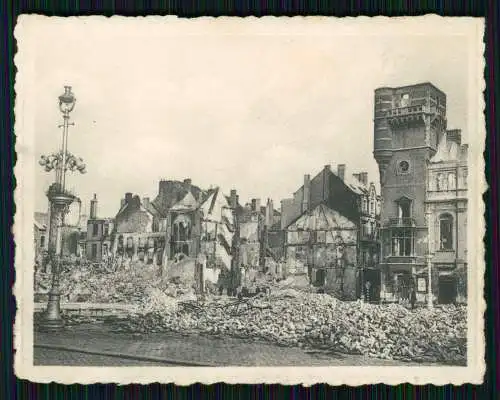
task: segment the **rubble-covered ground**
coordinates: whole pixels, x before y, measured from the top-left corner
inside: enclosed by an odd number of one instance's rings
[[[65,272],[61,280],[62,291],[68,301],[82,300],[96,302],[134,303],[137,307],[126,319],[121,322],[119,330],[129,332],[174,332],[239,337],[268,341],[286,346],[295,346],[388,359],[399,359],[409,361],[446,363],[464,365],[466,360],[466,306],[436,307],[432,310],[421,308],[410,310],[400,305],[375,305],[358,302],[344,302],[326,294],[316,294],[311,288],[292,278],[278,283],[269,283],[272,292],[242,299],[223,296],[207,295],[202,301],[195,296],[192,287],[186,282],[172,281],[160,277],[157,267],[141,266],[111,272],[97,272],[87,267]]]
[[[185,283],[163,277],[158,266],[136,263],[126,267],[119,267],[113,272],[100,267],[87,264],[66,268],[61,272],[60,283],[60,290],[62,297],[62,301],[73,302],[114,303],[136,303],[141,301],[151,289],[157,288],[171,295],[176,296],[192,290],[190,286]],[[35,277],[35,293],[47,293],[50,287],[51,279],[50,273],[36,272]]]
[[[417,361],[463,364],[466,358],[466,308],[453,306],[429,310],[422,308],[411,311],[400,305],[373,305],[360,302],[342,302],[326,294],[301,293],[291,289],[287,289],[241,301],[233,298],[212,298],[202,303],[178,300],[165,295],[159,291],[152,291],[132,317],[123,324],[122,329],[135,332],[195,332],[213,335],[254,338],[284,345],[314,348],[387,359],[397,359]]]

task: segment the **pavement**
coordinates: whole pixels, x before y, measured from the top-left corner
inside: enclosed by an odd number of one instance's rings
[[[363,356],[312,352],[300,348],[286,347],[244,339],[208,336],[155,333],[151,334],[132,334],[113,332],[113,324],[97,323],[91,323],[67,327],[60,333],[35,332],[34,343],[34,365],[111,366],[168,365],[199,366],[366,366],[408,366],[412,364],[397,361],[376,359]]]

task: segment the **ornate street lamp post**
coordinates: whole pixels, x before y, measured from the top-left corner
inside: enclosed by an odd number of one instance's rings
[[[56,174],[56,181],[48,188],[47,195],[50,205],[49,240],[49,261],[51,266],[52,282],[45,314],[40,326],[42,330],[56,331],[64,327],[60,312],[60,293],[59,284],[62,262],[62,228],[64,224],[64,216],[68,212],[70,204],[76,199],[75,195],[66,190],[65,183],[65,176],[67,171],[85,173],[85,165],[81,159],[67,152],[68,136],[68,127],[75,124],[69,123],[69,115],[75,105],[76,100],[69,86],[65,86],[65,92],[59,98],[59,108],[63,115],[63,124],[58,126],[63,128],[61,149],[59,152],[48,155],[42,155],[39,163],[48,172],[55,170]]]

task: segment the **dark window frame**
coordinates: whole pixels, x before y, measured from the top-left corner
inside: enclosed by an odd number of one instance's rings
[[[390,255],[397,257],[410,257],[414,255],[415,247],[414,243],[415,237],[413,230],[410,228],[400,228],[396,229],[392,229],[390,237]]]
[[[454,220],[453,216],[449,213],[442,213],[439,218],[439,236],[440,250],[454,250],[453,235]]]
[[[97,256],[97,244],[95,243],[94,242],[91,246],[91,254],[92,258],[96,258]]]

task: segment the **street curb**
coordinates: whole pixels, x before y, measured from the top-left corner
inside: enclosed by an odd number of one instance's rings
[[[160,358],[161,357],[145,356],[141,356],[105,351],[96,351],[63,346],[59,345],[39,344],[34,344],[34,348],[38,348],[43,349],[64,351],[87,354],[90,355],[98,355],[118,358],[134,360],[141,361],[147,361],[184,366],[207,367],[215,367],[215,364],[200,363],[192,362],[187,362],[179,360]]]

